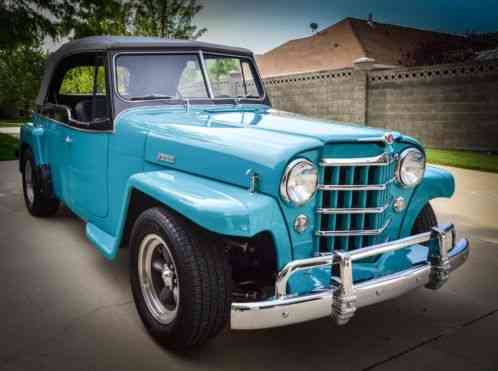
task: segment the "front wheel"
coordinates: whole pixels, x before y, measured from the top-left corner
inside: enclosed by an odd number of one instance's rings
[[[158,207],[147,210],[140,215],[134,225],[131,238],[130,271],[131,287],[138,312],[150,334],[166,347],[174,349],[184,349],[199,345],[218,334],[228,322],[230,310],[231,288],[231,271],[222,245],[218,245],[215,238],[174,214]]]

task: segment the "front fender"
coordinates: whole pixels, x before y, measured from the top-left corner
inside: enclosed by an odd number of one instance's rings
[[[428,166],[425,173],[422,183],[417,187],[412,196],[404,217],[400,233],[400,237],[405,237],[410,235],[414,223],[417,217],[425,205],[432,199],[442,197],[449,198],[454,194],[455,188],[455,183],[452,174],[445,170],[436,167]]]
[[[127,183],[127,197],[121,213],[119,233],[119,240],[122,236],[130,198],[133,190],[138,190],[153,198],[207,230],[223,235],[245,237],[252,237],[260,232],[267,231],[271,233],[275,243],[279,269],[292,260],[291,251],[291,245],[285,222],[277,203],[272,197],[256,193],[251,193],[246,189],[173,170],[160,170],[136,174],[130,177]]]

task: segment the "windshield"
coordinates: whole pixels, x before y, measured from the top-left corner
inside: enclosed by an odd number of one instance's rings
[[[210,99],[207,83],[201,65],[201,61],[198,54],[151,54],[121,54],[116,59],[116,86],[118,94],[127,100],[133,101],[163,99]],[[205,70],[211,86],[213,98],[258,98],[262,96],[260,85],[256,82],[254,66],[250,60],[242,57],[231,57],[207,54],[205,58]]]

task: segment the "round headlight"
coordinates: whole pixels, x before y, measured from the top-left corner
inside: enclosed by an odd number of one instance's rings
[[[413,187],[419,184],[424,176],[426,161],[424,153],[419,150],[415,148],[409,148],[401,153],[398,165],[397,172],[397,179],[399,183],[403,186],[408,187]]]
[[[281,182],[280,189],[280,193],[284,200],[297,206],[302,205],[311,199],[317,190],[318,178],[318,171],[314,164],[305,159],[298,159],[291,162],[287,167]]]

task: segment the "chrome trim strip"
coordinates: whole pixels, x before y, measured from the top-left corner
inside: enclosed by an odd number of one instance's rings
[[[380,214],[384,212],[388,208],[390,204],[389,203],[381,207],[371,208],[319,208],[315,211],[319,214],[325,215],[334,214]]]
[[[356,308],[360,308],[375,304],[387,300],[395,298],[415,289],[419,287],[424,286],[430,281],[431,264],[424,264],[424,265],[411,268],[411,269],[376,279],[372,281],[362,282],[354,287],[356,299]]]
[[[463,239],[458,242],[452,250],[450,250],[448,254],[450,263],[450,273],[458,269],[467,261],[470,254],[470,250],[469,247],[470,243],[467,239]]]
[[[433,238],[433,232],[426,232],[420,234],[408,237],[394,241],[370,246],[355,250],[347,252],[349,258],[353,261],[359,260],[373,256],[402,249],[416,244],[421,244],[427,242]]]
[[[266,301],[243,303],[232,303],[231,312],[231,328],[242,330],[262,329],[289,325],[334,315],[334,312],[341,303],[338,299],[342,290],[341,286],[334,285],[331,289],[300,296],[283,296]],[[400,296],[416,288],[429,285],[434,265],[429,261],[422,265],[414,267],[404,271],[358,284],[353,286],[354,291],[353,314],[355,309],[371,305]],[[460,241],[448,253],[450,272],[456,271],[469,257],[469,241],[464,239]],[[308,269],[315,263],[319,265],[332,262],[332,256],[298,260],[290,263],[283,269],[288,273],[279,275],[285,277],[285,287],[289,277],[296,272],[298,268]],[[432,237],[439,232],[430,232],[423,234],[409,237],[405,239],[392,242],[393,247],[403,246],[407,240],[415,241],[427,238],[428,233]],[[288,269],[292,265],[296,269]],[[449,231],[443,229],[443,234]]]
[[[339,166],[386,166],[390,164],[395,161],[394,156],[387,153],[382,154],[377,156],[372,157],[356,158],[323,158],[320,163],[320,166],[324,167]]]
[[[322,191],[367,191],[371,190],[382,191],[387,189],[387,186],[395,181],[395,178],[390,178],[387,182],[383,184],[367,185],[318,185],[318,189]]]
[[[330,316],[331,312],[333,295],[332,291],[329,290],[316,294],[293,298],[289,298],[282,300],[272,300],[259,302],[243,303],[232,303],[231,308],[231,314],[230,327],[234,330],[251,330],[278,327],[299,323]]]
[[[390,218],[384,225],[384,226],[378,229],[364,230],[355,230],[333,231],[317,231],[315,236],[322,237],[341,237],[364,236],[373,236],[378,235],[384,232],[389,225],[391,221]],[[363,249],[355,250],[353,251],[358,251]],[[374,245],[370,247],[375,247]]]

